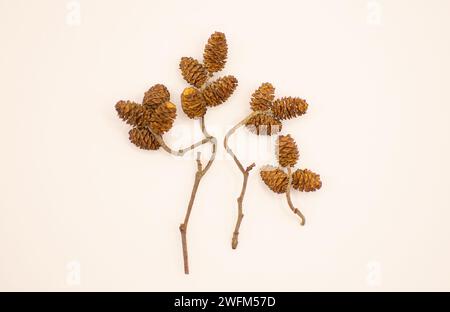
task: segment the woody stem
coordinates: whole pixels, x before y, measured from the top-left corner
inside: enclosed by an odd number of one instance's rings
[[[249,173],[255,165],[254,163],[244,169],[242,164],[229,146],[228,141],[229,137],[238,129],[246,124],[248,120],[257,115],[261,113],[260,111],[255,111],[242,120],[232,128],[228,132],[225,137],[224,142],[224,146],[227,153],[231,155],[236,164],[243,175],[243,183],[240,195],[237,199],[238,207],[238,214],[236,223],[232,238],[232,249],[236,249],[238,244],[239,230],[244,216],[243,211],[243,200],[245,195],[248,179]]]
[[[293,213],[298,215],[300,217],[301,221],[300,223],[302,226],[305,225],[305,219],[304,215],[300,212],[300,210],[295,207],[294,206],[291,199],[290,192],[292,182],[292,178],[291,167],[289,167],[287,168],[288,174],[288,184],[286,190],[286,196],[288,204]]]
[[[187,242],[187,230],[188,224],[198,187],[202,178],[211,166],[215,158],[217,141],[215,137],[210,136],[207,131],[205,125],[203,116],[200,121],[202,132],[209,140],[212,144],[212,153],[210,158],[206,166],[202,169],[202,164],[200,158],[200,152],[197,153],[197,170],[195,176],[194,184],[188,206],[183,223],[179,225],[180,234],[181,232],[184,269],[185,274],[189,274],[189,264]]]

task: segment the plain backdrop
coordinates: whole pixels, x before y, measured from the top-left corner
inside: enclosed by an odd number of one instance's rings
[[[212,1],[0,0],[0,251],[0,290],[93,290],[198,291],[203,290],[258,291],[355,290],[359,291],[450,290],[450,217],[449,168],[450,148],[450,4],[447,0],[419,1],[406,0]],[[128,141],[128,126],[118,119],[113,105],[120,99],[140,101],[145,91],[154,83],[165,83],[179,112],[175,128],[165,136],[170,145],[186,145],[199,138],[198,125],[183,114],[178,98],[186,85],[177,68],[182,56],[202,57],[204,43],[215,30],[226,33],[230,54],[223,74],[234,74],[240,84],[228,102],[207,112],[208,130],[219,138],[218,158],[200,185],[188,230],[191,275],[183,275],[180,235],[177,227],[183,219],[194,177],[195,165],[192,155],[182,158],[171,157],[163,151],[141,151]],[[307,217],[306,227],[301,227],[282,196],[273,193],[259,180],[259,167],[273,161],[270,145],[240,129],[231,142],[240,152],[244,164],[258,163],[251,175],[244,204],[245,214],[237,251],[230,247],[242,177],[232,160],[225,156],[222,144],[224,132],[248,114],[250,95],[262,82],[270,81],[275,87],[277,96],[300,96],[310,103],[307,115],[285,122],[283,133],[290,133],[297,141],[302,155],[298,166],[320,172],[324,185],[318,193],[293,193],[293,201]],[[260,151],[251,148],[259,143],[266,144]],[[209,148],[205,148],[201,157],[208,158]]]

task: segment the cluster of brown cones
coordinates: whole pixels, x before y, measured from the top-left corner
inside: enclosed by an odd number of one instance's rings
[[[273,192],[281,194],[286,192],[288,185],[289,177],[284,168],[289,167],[293,167],[297,163],[299,156],[299,152],[295,142],[290,135],[280,135],[277,140],[277,144],[278,160],[280,167],[265,166],[261,169],[260,174],[261,177],[264,182]],[[292,174],[291,186],[297,190],[307,192],[315,191],[321,188],[322,184],[319,175],[307,169],[297,169]]]
[[[238,83],[237,79],[233,76],[229,75],[219,78],[212,82],[208,82],[209,78],[215,73],[222,70],[226,63],[227,53],[228,49],[225,35],[220,32],[215,32],[210,37],[204,49],[203,58],[203,64],[191,57],[182,57],[180,63],[180,67],[183,78],[193,86],[184,89],[181,96],[182,109],[188,117],[193,119],[204,116],[208,107],[213,107],[224,103],[232,94],[236,88]]]
[[[282,127],[282,120],[290,119],[305,114],[307,110],[308,106],[307,102],[301,98],[293,97],[283,97],[275,100],[275,89],[271,83],[263,83],[253,94],[250,103],[251,109],[259,114],[253,115],[246,123],[247,128],[258,135],[272,135],[281,131]]]
[[[129,137],[130,141],[141,149],[152,150],[156,150],[161,146],[157,137],[168,131],[172,128],[176,115],[176,106],[170,102],[170,93],[164,85],[160,84],[156,84],[149,89],[145,94],[141,104],[130,101],[120,101],[116,103],[115,108],[120,118],[133,127],[129,132]]]

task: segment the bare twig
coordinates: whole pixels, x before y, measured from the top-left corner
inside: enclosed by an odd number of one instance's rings
[[[198,187],[202,178],[211,166],[215,158],[217,147],[217,139],[209,134],[206,130],[204,116],[200,120],[200,124],[202,132],[205,138],[183,149],[175,150],[168,146],[163,139],[161,135],[157,134],[152,128],[148,128],[153,135],[164,150],[169,153],[176,156],[183,156],[188,152],[197,148],[204,144],[208,143],[212,143],[212,153],[207,165],[203,168],[200,158],[200,151],[197,155],[197,171],[196,171],[194,183],[184,221],[179,227],[181,233],[182,241],[183,258],[185,274],[189,274],[187,239],[186,233],[190,216]]]
[[[252,164],[245,169],[237,157],[232,150],[228,145],[228,140],[231,135],[238,129],[246,124],[248,120],[257,115],[263,112],[257,111],[250,114],[245,118],[228,131],[225,137],[224,142],[224,146],[227,153],[231,155],[242,174],[244,178],[242,188],[240,195],[237,199],[238,207],[238,215],[235,227],[232,238],[232,249],[236,249],[238,244],[239,231],[242,220],[244,216],[243,211],[243,200],[245,195],[249,173],[255,165],[255,163]]]
[[[301,222],[300,223],[302,226],[305,225],[305,218],[303,214],[301,213],[299,209],[295,208],[293,204],[291,199],[290,192],[292,180],[291,167],[289,167],[287,168],[288,172],[288,184],[286,190],[286,196],[288,204],[291,210],[301,218]]]
[[[196,171],[194,183],[185,217],[183,223],[179,227],[182,239],[182,245],[184,266],[184,270],[185,274],[189,274],[189,262],[188,258],[187,237],[187,230],[188,224],[196,194],[201,180],[212,164],[215,158],[217,139],[209,135],[206,129],[205,124],[203,116],[200,121],[202,132],[208,139],[212,145],[212,153],[207,165],[203,168],[200,158],[201,154],[198,151],[196,160],[197,164],[197,171]]]

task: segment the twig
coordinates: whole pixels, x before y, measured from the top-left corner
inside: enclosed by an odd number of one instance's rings
[[[244,178],[242,188],[240,195],[237,199],[238,207],[238,215],[235,227],[232,238],[232,249],[236,249],[238,244],[239,231],[242,220],[244,216],[243,211],[243,200],[245,195],[249,173],[255,165],[255,163],[252,164],[245,169],[237,157],[232,150],[228,145],[228,139],[236,130],[245,125],[248,121],[250,119],[257,115],[263,113],[259,111],[255,111],[249,115],[229,130],[225,137],[224,142],[224,146],[227,153],[231,155],[236,163]]]
[[[299,209],[295,208],[292,202],[290,194],[290,190],[292,181],[291,167],[289,167],[287,168],[288,172],[288,184],[286,190],[286,196],[288,204],[293,213],[298,215],[301,219],[301,221],[300,223],[302,226],[305,225],[305,218],[303,214],[301,213]]]
[[[198,187],[202,178],[211,166],[215,158],[217,147],[217,139],[209,134],[206,130],[204,116],[200,120],[200,124],[202,132],[205,138],[185,148],[177,150],[173,149],[166,144],[161,135],[157,134],[154,130],[148,127],[149,130],[154,136],[163,149],[167,152],[176,156],[183,156],[188,152],[195,149],[203,144],[210,143],[212,144],[212,154],[207,164],[203,170],[202,165],[200,158],[200,151],[197,155],[197,171],[196,171],[194,183],[184,221],[179,227],[181,233],[182,241],[183,258],[185,274],[189,274],[188,254],[186,233],[190,216]]]

